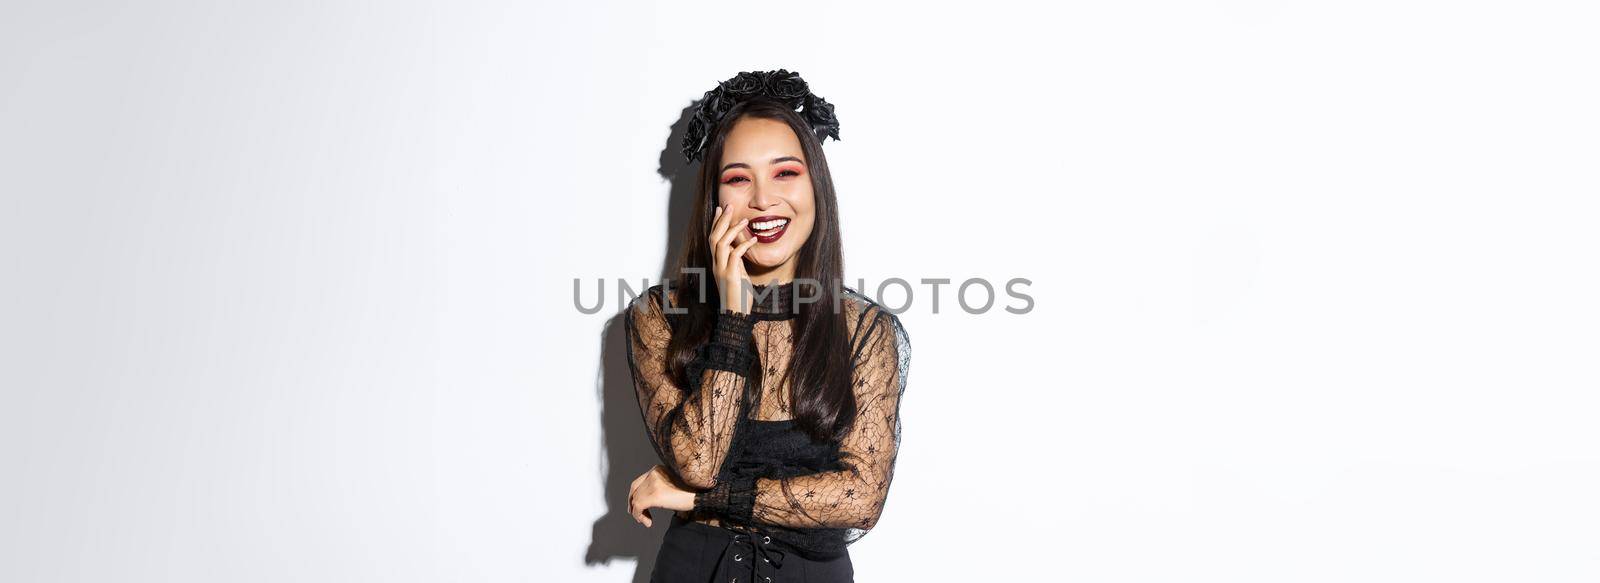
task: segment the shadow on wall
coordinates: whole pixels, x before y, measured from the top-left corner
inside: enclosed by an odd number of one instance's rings
[[[585,557],[586,566],[609,565],[614,558],[637,559],[633,583],[647,583],[655,564],[656,554],[672,513],[664,510],[652,511],[653,527],[647,529],[628,516],[628,493],[632,481],[659,461],[645,433],[643,419],[634,389],[627,353],[627,343],[624,319],[626,306],[619,306],[619,313],[608,320],[601,334],[601,360],[597,371],[596,387],[601,413],[603,459],[600,465],[600,479],[607,511],[593,523],[591,543]],[[682,111],[678,122],[674,125],[659,160],[658,173],[671,184],[662,267],[658,282],[674,273],[696,186],[696,175],[681,155],[681,142],[696,105],[692,104]]]

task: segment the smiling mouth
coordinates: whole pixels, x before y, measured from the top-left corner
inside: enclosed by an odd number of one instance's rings
[[[759,243],[765,244],[774,242],[780,238],[785,232],[790,219],[781,217],[758,217],[749,223],[747,229],[753,237],[757,239]]]

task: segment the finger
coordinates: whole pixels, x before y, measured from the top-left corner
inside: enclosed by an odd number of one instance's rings
[[[636,502],[639,496],[640,488],[636,485],[631,488],[628,497],[628,511],[630,515],[635,513],[636,509]]]
[[[728,249],[725,245],[720,245],[720,237],[710,239],[711,251],[713,265],[714,275],[720,278],[724,267]]]
[[[739,242],[730,249],[728,261],[731,263],[739,260],[743,257],[744,251],[759,241],[756,237],[747,233],[741,232],[737,239],[744,239]],[[739,264],[741,268],[743,264]]]
[[[650,525],[650,507],[644,503],[635,503],[633,512],[634,516],[634,521],[647,526]]]
[[[728,230],[730,214],[723,212],[714,223],[712,231],[707,239],[711,249],[711,254],[713,258],[713,269],[719,275],[725,263],[727,248],[719,243]],[[718,211],[721,212],[721,206]]]
[[[725,213],[723,207],[719,205],[714,212],[714,218],[709,239],[714,245],[727,227],[727,218],[729,215]]]
[[[758,242],[760,241],[756,237],[751,237],[734,249],[730,255],[730,260],[737,260],[742,259],[746,252]]]
[[[731,248],[741,235],[747,235],[745,227],[749,222],[748,218],[739,220],[739,222],[731,226],[719,241],[719,245]]]
[[[723,236],[714,243],[714,254],[720,262],[716,267],[720,270],[726,270],[729,263],[728,259],[732,250],[732,243],[744,230],[744,225],[748,224],[749,218],[740,220],[737,224],[731,226]]]
[[[647,509],[642,513],[644,519],[644,523],[643,523],[646,528],[653,526],[653,519]]]
[[[726,270],[728,265],[728,258],[733,246],[732,244],[744,230],[744,225],[748,224],[748,219],[743,219],[736,224],[733,225],[724,233],[722,237],[715,242],[714,247],[722,260],[722,269]]]

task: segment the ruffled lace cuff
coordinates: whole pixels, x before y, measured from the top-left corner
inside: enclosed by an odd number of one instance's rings
[[[718,315],[709,344],[706,348],[705,359],[701,368],[722,370],[743,374],[748,372],[756,357],[753,350],[753,328],[756,320],[746,314],[723,310]]]
[[[736,521],[749,523],[753,510],[755,496],[756,476],[736,476],[721,480],[714,488],[696,494],[694,511],[704,511],[723,516]]]

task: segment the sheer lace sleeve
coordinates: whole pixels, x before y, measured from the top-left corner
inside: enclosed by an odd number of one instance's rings
[[[663,308],[665,297],[660,288],[654,288],[632,301],[626,319],[630,365],[637,395],[649,437],[663,463],[687,486],[701,491],[713,487],[729,452],[733,436],[746,407],[749,378],[756,359],[752,338],[754,321],[746,315],[725,311],[718,315],[711,341],[688,367],[691,386],[685,387],[674,381],[668,365],[671,329]]]
[[[716,489],[735,517],[755,522],[791,528],[844,528],[846,542],[853,542],[875,526],[883,508],[892,477],[901,435],[899,406],[907,377],[910,352],[909,338],[897,317],[874,304],[863,313],[856,332],[854,381],[858,412],[852,428],[840,443],[841,470],[784,478],[762,477],[719,485]]]

